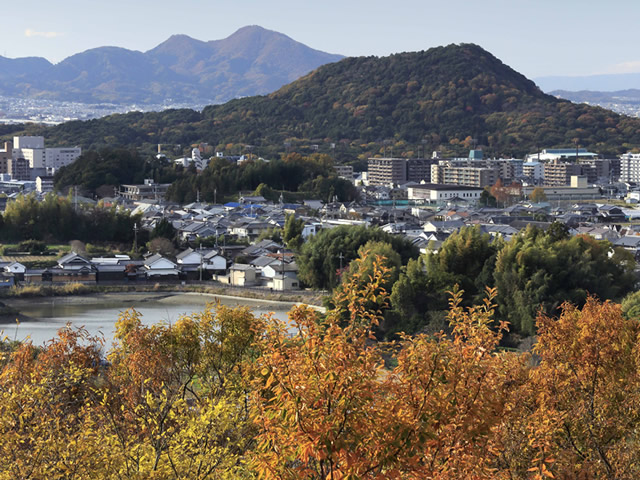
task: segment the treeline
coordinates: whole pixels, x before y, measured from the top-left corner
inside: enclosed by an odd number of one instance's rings
[[[116,207],[106,207],[99,203],[95,206],[75,205],[72,195],[61,197],[49,192],[42,201],[38,201],[34,194],[20,195],[13,201],[8,202],[0,221],[0,238],[4,241],[19,241],[29,239],[51,242],[64,242],[76,239],[86,242],[107,242],[132,243],[134,239],[134,222],[140,224],[140,216],[132,216],[129,210]]]
[[[521,339],[535,334],[535,319],[540,310],[547,315],[556,315],[565,301],[582,307],[590,294],[600,298],[620,301],[628,293],[634,290],[638,280],[634,272],[636,263],[632,254],[621,248],[615,248],[607,241],[598,241],[587,235],[570,236],[564,224],[553,223],[546,232],[531,226],[507,242],[498,237],[494,241],[478,227],[466,227],[451,235],[435,253],[418,257],[416,248],[403,238],[365,227],[340,227],[322,231],[302,245],[297,261],[299,265],[299,279],[313,288],[333,288],[341,282],[350,282],[353,274],[350,262],[358,258],[367,265],[379,254],[390,272],[384,288],[391,293],[389,305],[383,310],[384,318],[377,331],[379,337],[393,338],[398,331],[410,333],[437,331],[447,327],[445,320],[449,293],[457,288],[464,290],[463,304],[467,306],[479,303],[484,296],[486,287],[497,288],[497,318],[510,323],[510,331],[503,341],[516,346]]]
[[[519,157],[545,147],[571,147],[577,143],[600,154],[615,155],[640,145],[640,120],[588,105],[571,103],[545,94],[531,81],[476,45],[464,44],[434,48],[422,52],[404,53],[383,57],[354,57],[324,66],[270,95],[245,98],[207,107],[201,113],[189,110],[169,110],[165,112],[133,113],[84,122],[70,122],[49,128],[28,125],[24,133],[45,135],[51,144],[68,145],[75,144],[94,149],[110,146],[140,147],[152,153],[158,143],[188,145],[205,141],[220,148],[229,143],[259,146],[262,155],[275,156],[288,144],[299,150],[319,144],[327,153],[332,143],[342,162],[384,152],[383,142],[387,141],[395,156],[414,155],[437,150],[449,155],[466,155],[466,150],[476,145],[482,146],[488,156],[514,155]]]
[[[263,194],[269,200],[278,202],[281,192],[286,201],[297,201],[307,198],[328,200],[336,197],[341,201],[350,201],[358,198],[358,192],[351,182],[338,178],[333,167],[333,161],[328,155],[312,154],[308,156],[292,153],[270,161],[251,159],[239,165],[222,158],[215,158],[203,172],[197,172],[194,165],[187,168],[165,159],[158,159],[150,155],[144,156],[135,150],[105,148],[98,151],[87,151],[71,165],[61,168],[54,177],[55,186],[58,191],[65,192],[70,186],[78,186],[82,191],[93,195],[112,196],[114,187],[124,184],[142,184],[145,179],[152,179],[157,183],[172,183],[166,195],[168,200],[180,203],[191,203],[199,197],[202,201],[212,202],[216,200],[237,199],[238,192],[252,192],[260,187],[258,194]]]
[[[292,152],[281,159],[266,161],[251,159],[237,165],[222,158],[214,158],[200,175],[190,171],[172,184],[167,193],[167,199],[181,203],[188,203],[196,200],[199,191],[200,200],[213,202],[217,195],[218,200],[228,196],[236,197],[239,191],[254,191],[261,187],[257,194],[266,194],[265,198],[274,201],[278,200],[280,191],[284,193],[285,200],[290,196],[297,200],[302,200],[298,197],[332,200],[335,195],[340,201],[349,201],[357,199],[359,194],[351,182],[338,178],[333,167],[333,161],[328,155],[316,154],[305,156]]]
[[[463,309],[461,293],[453,293],[447,315],[451,334],[403,336],[393,344],[371,341],[388,296],[383,287],[389,270],[375,260],[372,269],[356,261],[351,282],[332,299],[337,307],[323,316],[305,306],[294,307],[287,323],[270,316],[255,318],[246,308],[222,306],[166,324],[146,326],[135,311],[124,312],[116,324],[115,343],[104,360],[99,339],[88,337],[84,330],[62,329],[58,337],[42,347],[5,344],[0,365],[0,471],[5,478],[210,479],[457,479],[466,478],[496,480],[561,478],[630,479],[640,476],[640,372],[638,364],[640,322],[624,317],[618,305],[589,298],[581,310],[566,303],[557,318],[537,316],[538,342],[531,356],[497,349],[507,324],[495,321],[495,291],[489,290],[482,304]]]
[[[78,186],[85,192],[92,194],[99,192],[113,197],[113,188],[123,184],[142,184],[145,179],[152,179],[158,183],[171,183],[182,175],[184,169],[167,161],[150,156],[143,156],[135,150],[104,148],[98,151],[86,151],[73,163],[58,170],[54,178],[54,185],[57,190],[63,192],[71,186]]]

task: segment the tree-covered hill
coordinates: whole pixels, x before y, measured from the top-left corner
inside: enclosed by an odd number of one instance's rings
[[[601,153],[615,154],[640,145],[640,120],[616,114],[605,109],[575,104],[545,94],[532,82],[477,45],[462,44],[435,48],[421,52],[395,54],[387,57],[365,57],[349,58],[325,66],[267,96],[248,97],[205,108],[202,113],[187,111],[168,111],[160,113],[116,115],[88,122],[71,122],[46,130],[30,127],[28,132],[41,131],[54,143],[79,144],[90,147],[114,144],[125,146],[148,146],[158,143],[191,143],[203,141],[212,145],[249,144],[264,149],[282,150],[284,142],[294,146],[316,144],[328,149],[329,144],[347,145],[347,152],[367,154],[379,151],[383,142],[392,145],[394,154],[416,154],[420,150],[438,149],[450,153],[462,153],[476,142],[490,155],[521,155],[544,147],[580,145]]]

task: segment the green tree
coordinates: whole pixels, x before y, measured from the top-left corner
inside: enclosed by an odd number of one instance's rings
[[[418,257],[418,249],[406,239],[402,237],[389,234],[376,227],[358,226],[341,226],[334,228],[322,230],[303,244],[298,257],[299,277],[304,283],[315,288],[332,288],[339,284],[340,273],[340,267],[346,268],[353,259],[357,258],[359,248],[371,240],[389,243],[400,256],[404,265],[411,258]]]
[[[161,237],[171,240],[175,238],[176,234],[176,230],[173,226],[170,220],[163,218],[157,222],[150,235],[150,239]]]
[[[515,331],[528,335],[534,334],[534,320],[540,308],[547,315],[557,314],[562,303],[568,301],[580,306],[584,304],[590,293],[604,299],[620,299],[636,285],[633,270],[634,265],[627,255],[613,248],[609,242],[596,240],[588,236],[578,236],[558,240],[538,229],[529,227],[524,233],[515,237],[501,249],[497,257],[494,276],[497,289],[500,316],[511,323]]]
[[[305,223],[303,218],[296,219],[294,214],[288,214],[286,217],[282,238],[287,247],[298,252],[303,242],[302,234]]]

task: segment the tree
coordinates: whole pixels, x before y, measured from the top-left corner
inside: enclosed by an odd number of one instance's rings
[[[298,252],[303,242],[302,234],[305,223],[303,218],[296,219],[294,214],[289,214],[286,216],[282,239],[286,243],[287,247]]]
[[[152,230],[150,235],[150,239],[152,240],[158,237],[167,238],[165,239],[173,240],[176,235],[176,230],[169,219],[163,217],[162,219],[158,221]]]
[[[371,240],[389,243],[400,256],[404,265],[409,259],[418,257],[418,251],[409,241],[401,237],[388,234],[380,229],[363,226],[342,226],[321,231],[303,244],[297,261],[299,266],[299,278],[306,284],[315,288],[332,288],[339,283],[339,272],[341,265],[344,269],[351,261],[357,257],[359,248]]]
[[[479,205],[485,207],[489,207],[493,208],[497,206],[497,200],[486,188],[481,192],[479,200]]]
[[[640,374],[638,360],[640,324],[623,316],[620,306],[589,297],[581,310],[574,305],[564,304],[559,317],[540,316],[537,320],[538,341],[534,350],[539,359],[539,366],[531,370],[530,379],[519,394],[521,408],[509,423],[511,428],[504,437],[515,441],[505,443],[505,455],[517,476],[522,477],[532,473],[538,478],[636,478],[640,473],[639,427],[640,423]],[[513,434],[523,427],[528,434]]]
[[[545,202],[547,201],[547,197],[545,192],[543,188],[541,187],[535,187],[529,196],[530,200],[535,203],[540,203]]]
[[[633,263],[628,256],[614,249],[608,241],[598,241],[588,236],[577,236],[558,240],[556,234],[549,235],[538,229],[528,227],[524,233],[515,237],[502,248],[496,259],[494,275],[495,285],[498,289],[499,312],[502,318],[509,321],[515,331],[529,335],[534,334],[534,321],[540,308],[549,316],[559,312],[560,306],[567,300],[580,307],[591,293],[603,299],[620,299],[634,287]]]
[[[380,320],[380,312],[369,305],[381,306],[385,301],[384,285],[387,269],[375,261],[369,284],[358,274],[367,269],[356,268],[356,273],[334,299],[335,308],[323,319],[307,307],[296,307],[290,315],[295,333],[292,339],[285,324],[272,320],[259,343],[261,354],[255,365],[261,375],[256,378],[254,398],[256,420],[260,426],[253,462],[258,474],[264,478],[296,479],[337,478],[397,479],[406,478],[500,478],[496,468],[500,439],[494,432],[508,414],[508,400],[518,382],[513,381],[525,365],[512,354],[492,355],[500,337],[492,328],[492,292],[485,304],[465,311],[459,306],[460,294],[454,294],[449,315],[454,335],[404,337],[397,355],[397,366],[386,371],[382,355],[389,346],[371,342],[372,331]]]
[[[169,239],[161,237],[156,237],[147,244],[147,248],[149,252],[156,253],[164,256],[168,256],[173,257],[176,253],[176,249],[173,244]]]

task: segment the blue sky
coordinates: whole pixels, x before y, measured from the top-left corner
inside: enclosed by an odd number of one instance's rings
[[[517,70],[531,78],[548,75],[582,75],[608,73],[640,72],[640,54],[634,23],[640,16],[640,3],[633,0],[467,0],[385,0],[329,0],[319,1],[297,0],[127,0],[21,0],[3,8],[3,26],[0,30],[0,55],[11,57],[42,56],[55,63],[70,55],[95,47],[109,45],[144,51],[152,48],[173,34],[182,33],[201,40],[223,39],[244,25],[259,25],[285,34],[313,48],[349,56],[370,55],[380,56],[398,52],[424,50],[434,46],[465,42],[477,43]]]

